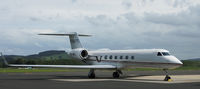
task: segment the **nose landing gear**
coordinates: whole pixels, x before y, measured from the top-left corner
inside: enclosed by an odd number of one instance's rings
[[[164,79],[164,81],[172,81],[171,77],[168,75],[167,69],[163,69],[164,72],[165,70],[166,75]]]
[[[165,81],[171,81],[171,77],[168,75],[167,74],[164,80]]]

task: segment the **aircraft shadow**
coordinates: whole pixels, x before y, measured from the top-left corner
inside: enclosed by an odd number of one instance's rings
[[[162,80],[152,79],[137,79],[137,77],[151,76],[153,75],[134,75],[132,76],[122,76],[119,78],[114,78],[111,76],[110,76],[106,77],[108,76],[104,77],[98,76],[93,80],[98,79],[116,79],[127,80],[131,80],[135,81],[133,80],[144,81],[164,81],[161,79]],[[90,79],[86,76],[55,76],[55,79]],[[164,75],[163,78],[164,80]]]
[[[102,76],[98,76],[94,79],[126,79],[136,77],[151,76],[149,75],[135,75],[133,76],[122,76],[119,78],[113,78],[112,76],[108,76],[104,77],[106,76],[100,77]],[[56,79],[90,79],[86,76],[55,76]]]
[[[61,75],[48,75],[46,76],[35,76],[31,77],[29,76],[17,77],[9,78],[5,79],[5,78],[0,79],[1,80],[35,80],[35,81],[39,80],[43,80],[56,79],[89,79],[88,76],[81,76],[73,75],[75,76]],[[119,78],[114,78],[111,76],[104,76],[106,75],[102,76],[100,75],[98,76],[93,80],[98,79],[114,79],[129,80],[137,80],[141,81],[139,80],[144,81],[161,81],[156,79],[155,80],[153,79],[137,79],[138,77],[151,76],[153,75],[131,75],[131,76],[129,75],[125,76],[127,75],[122,76]],[[164,75],[163,78],[164,80]]]

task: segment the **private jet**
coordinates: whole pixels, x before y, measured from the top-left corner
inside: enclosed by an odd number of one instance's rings
[[[70,32],[72,33],[62,34],[49,34],[43,33],[37,35],[43,35],[62,36],[69,36],[70,43],[71,45],[71,49],[68,53],[74,60],[78,60],[83,62],[86,64],[84,65],[34,65],[14,64],[8,64],[8,63],[1,53],[2,58],[3,56],[4,64],[10,67],[36,67],[55,68],[69,68],[86,69],[90,69],[88,76],[90,78],[95,78],[95,70],[100,69],[110,69],[115,70],[113,73],[113,78],[118,78],[123,74],[121,70],[123,69],[132,68],[157,68],[165,70],[166,76],[163,80],[167,81],[172,78],[168,75],[167,70],[169,69],[173,69],[181,66],[183,63],[178,59],[174,56],[170,54],[168,50],[162,49],[146,49],[126,50],[100,50],[90,51],[82,46],[82,45],[79,39],[79,36],[87,37],[92,35],[80,34],[79,34],[75,32]]]

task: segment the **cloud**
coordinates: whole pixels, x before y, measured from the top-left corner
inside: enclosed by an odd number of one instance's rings
[[[103,0],[98,1],[90,0],[65,0],[53,1],[45,0],[41,1],[33,0],[28,1],[26,0],[14,1],[7,0],[0,3],[0,42],[0,50],[8,50],[7,54],[30,54],[35,53],[41,51],[52,49],[70,49],[69,39],[65,37],[39,36],[36,34],[41,33],[58,33],[75,32],[93,34],[92,38],[80,38],[82,43],[85,48],[94,49],[108,48],[111,49],[121,49],[154,48],[163,48],[167,49],[179,57],[184,59],[198,56],[199,51],[198,46],[200,42],[198,42],[199,38],[200,30],[199,32],[200,24],[199,19],[200,10],[199,8],[200,4],[198,0],[171,0],[173,1],[165,0],[115,0],[111,1]]]
[[[199,25],[200,23],[200,21],[197,19],[200,18],[200,8],[199,10],[200,5],[195,5],[197,6],[193,6],[189,7],[187,11],[183,11],[177,14],[166,14],[162,15],[162,14],[149,13],[145,14],[146,16],[146,20],[149,21],[156,23],[164,24],[175,25]]]
[[[129,1],[123,1],[122,4],[125,8],[126,9],[130,9],[132,7],[132,3]]]
[[[199,13],[200,9],[199,10],[200,6],[200,5],[195,5],[197,6],[193,6],[189,8],[188,9],[187,11],[183,11],[177,14],[168,14],[162,15],[153,13],[152,15],[152,13],[148,14],[150,13],[145,14],[145,20],[151,23],[157,24],[160,25],[160,24],[168,26],[170,30],[169,29],[167,34],[169,34],[179,36],[186,38],[189,37],[193,38],[197,38],[199,37],[200,29],[199,31],[200,25],[200,21],[197,19],[200,19],[200,11]]]

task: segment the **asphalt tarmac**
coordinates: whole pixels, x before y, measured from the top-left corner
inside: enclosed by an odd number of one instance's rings
[[[200,89],[200,70],[186,71],[182,71],[178,70],[180,71],[169,71],[169,75],[170,73],[173,81],[163,81],[165,75],[163,71],[123,71],[124,74],[118,79],[113,79],[112,76],[112,71],[97,71],[95,72],[97,77],[96,79],[88,79],[87,76],[88,72],[87,71],[83,71],[79,72],[78,71],[68,72],[61,72],[41,73],[0,73],[0,89],[139,89],[143,88],[150,89]]]

